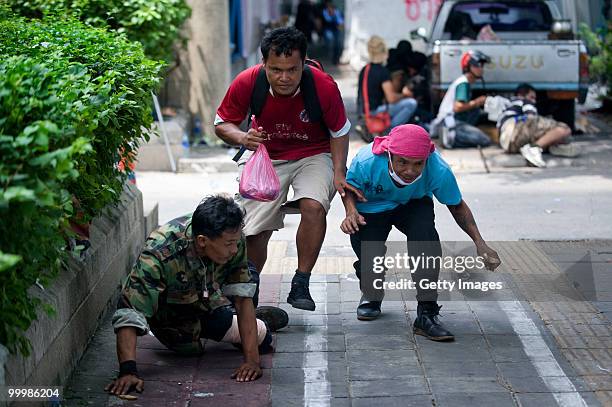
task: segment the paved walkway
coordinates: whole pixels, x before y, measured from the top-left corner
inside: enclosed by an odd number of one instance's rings
[[[128,402],[106,395],[102,390],[117,368],[114,336],[106,319],[77,369],[67,391],[71,398],[66,405],[199,406],[460,406],[484,405],[507,406],[587,406],[612,405],[612,288],[612,242],[512,242],[496,244],[504,265],[495,275],[472,275],[468,278],[503,281],[505,290],[495,293],[456,292],[442,302],[442,320],[457,336],[455,343],[436,343],[412,334],[411,325],[416,313],[416,303],[405,292],[384,302],[382,318],[371,322],[359,322],[354,315],[359,295],[358,283],[352,274],[352,254],[348,247],[328,247],[318,262],[311,281],[311,290],[318,309],[313,313],[293,309],[284,303],[297,258],[290,242],[276,241],[271,244],[270,260],[262,275],[262,302],[280,305],[290,313],[290,326],[276,335],[276,354],[263,357],[264,377],[253,383],[239,384],[228,377],[241,360],[241,353],[229,345],[209,342],[206,354],[198,358],[180,357],[166,350],[151,336],[140,338],[138,348],[139,369],[145,380],[145,391],[137,401]],[[389,279],[402,277],[390,272]]]
[[[137,401],[124,401],[104,393],[103,388],[116,373],[115,338],[107,314],[66,389],[68,406],[317,406],[537,406],[612,406],[612,241],[598,240],[564,241],[526,241],[518,239],[566,239],[610,237],[609,219],[611,138],[607,127],[604,135],[580,137],[585,153],[576,161],[551,160],[551,169],[516,168],[493,147],[483,151],[492,173],[488,174],[478,150],[443,150],[443,154],[456,173],[467,201],[473,207],[483,235],[490,239],[508,239],[514,242],[494,243],[504,263],[496,274],[470,274],[474,280],[502,280],[506,289],[495,293],[456,292],[443,296],[442,321],[457,335],[455,343],[436,343],[411,334],[417,305],[408,293],[387,296],[380,320],[360,323],[354,313],[360,293],[351,268],[354,257],[346,236],[336,228],[344,213],[336,199],[328,216],[329,231],[311,281],[311,290],[318,306],[314,313],[295,310],[285,303],[291,275],[297,264],[294,239],[297,217],[287,217],[286,229],[275,233],[269,249],[269,260],[262,274],[262,303],[279,305],[290,313],[290,325],[276,335],[276,354],[263,356],[264,376],[254,383],[236,383],[228,377],[241,362],[242,354],[229,345],[209,342],[203,357],[182,358],[165,349],[151,336],[140,338],[138,346],[139,370],[146,380],[145,391]],[[159,202],[161,223],[192,210],[204,193],[236,190],[235,172],[194,174],[142,174],[138,180],[146,199]],[[466,239],[443,208],[436,207],[436,222],[443,239]],[[355,74],[336,76],[350,113],[354,112]],[[351,145],[352,155],[363,143],[354,136]],[[403,278],[403,274],[389,272],[389,280]],[[401,237],[393,231],[390,239]]]

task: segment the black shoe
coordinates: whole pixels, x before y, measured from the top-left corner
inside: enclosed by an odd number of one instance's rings
[[[291,290],[287,298],[287,303],[291,304],[295,308],[310,311],[314,311],[316,307],[314,302],[310,294],[308,285],[304,283],[300,282],[292,282],[291,286]]]
[[[261,344],[258,347],[259,353],[262,354],[266,354],[274,352],[274,349],[272,345],[272,343],[273,339],[269,328],[267,332],[265,337]]]
[[[359,304],[357,308],[357,320],[369,321],[378,318],[381,313],[381,301],[370,301],[362,299]]]
[[[287,326],[288,324],[288,316],[287,312],[280,308],[271,306],[260,306],[255,310],[256,318],[262,320],[266,324],[270,332],[275,332]]]
[[[429,339],[435,341],[450,341],[454,340],[454,335],[445,328],[439,321],[438,317],[441,306],[439,306],[435,303],[431,304],[418,304],[417,311],[417,317],[414,322],[413,329],[414,334],[425,336]]]

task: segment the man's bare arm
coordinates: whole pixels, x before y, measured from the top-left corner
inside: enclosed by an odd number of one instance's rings
[[[485,261],[485,266],[492,271],[500,265],[501,261],[496,251],[490,248],[481,236],[471,210],[465,201],[461,200],[460,204],[447,206],[457,224],[472,240],[475,243],[478,255],[483,257]]]
[[[334,173],[341,173],[344,177],[346,174],[346,167],[349,145],[349,135],[347,134],[340,137],[331,137],[330,142],[330,149],[333,163]]]
[[[483,95],[475,99],[466,102],[464,101],[455,101],[453,108],[454,113],[459,113],[467,111],[483,106],[487,97]]]
[[[255,380],[260,377],[262,373],[260,365],[260,359],[257,340],[257,327],[254,304],[251,298],[243,297],[235,297],[235,304],[242,347],[244,354],[244,362],[234,373],[231,377],[240,382]]]
[[[347,134],[340,137],[332,137],[330,140],[330,148],[332,159],[334,175],[333,181],[336,189],[343,199],[347,192],[350,191],[354,193],[359,201],[366,201],[365,197],[360,190],[346,182],[346,173],[347,169],[346,167],[349,145],[349,135]]]
[[[465,201],[461,200],[460,204],[454,205],[449,205],[447,206],[457,224],[472,240],[476,245],[483,241],[482,236],[481,236],[477,226],[476,222],[470,209]]]
[[[117,354],[120,365],[125,362],[133,361],[134,365],[136,361],[136,353],[137,335],[136,328],[132,327],[122,327],[117,330],[116,341],[117,339]],[[144,381],[134,373],[130,374],[122,374],[120,371],[120,377],[115,380],[106,386],[105,390],[116,395],[125,395],[133,388],[140,392],[142,392],[144,388]]]
[[[119,363],[130,360],[136,360],[136,353],[137,335],[136,328],[132,327],[124,327],[117,330],[117,354]]]

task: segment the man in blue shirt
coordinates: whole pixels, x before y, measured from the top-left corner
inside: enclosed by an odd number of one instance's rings
[[[440,240],[435,227],[432,196],[448,207],[456,222],[470,237],[476,245],[477,252],[489,270],[493,270],[501,263],[498,254],[488,246],[481,236],[469,207],[463,200],[455,178],[449,166],[436,151],[427,132],[421,127],[409,124],[395,127],[387,137],[377,137],[374,142],[362,148],[352,162],[347,174],[347,182],[361,190],[366,198],[367,202],[357,202],[353,193],[347,194],[342,198],[346,211],[346,217],[341,225],[342,231],[351,235],[351,244],[358,258],[354,266],[361,283],[362,297],[356,313],[359,320],[373,320],[379,316],[383,292],[372,292],[371,286],[373,279],[372,267],[375,257],[384,256],[386,250],[385,243],[393,225],[408,238],[408,252],[437,257],[442,257]],[[436,341],[453,340],[454,336],[438,320],[437,290],[433,288],[420,288],[419,280],[438,281],[440,263],[421,264],[412,271],[412,280],[416,283],[418,307],[417,318],[414,323],[414,332]],[[368,242],[367,249],[362,254],[362,242]]]

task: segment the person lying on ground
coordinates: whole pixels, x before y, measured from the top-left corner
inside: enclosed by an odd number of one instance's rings
[[[545,167],[546,163],[541,154],[546,151],[553,155],[568,157],[576,157],[579,153],[579,149],[568,141],[571,134],[571,129],[567,124],[539,115],[536,106],[536,89],[528,83],[522,83],[515,89],[515,95],[511,100],[511,104],[502,113],[498,120],[497,125],[500,136],[500,144],[506,153],[513,154],[520,153],[528,163],[537,167]]]

